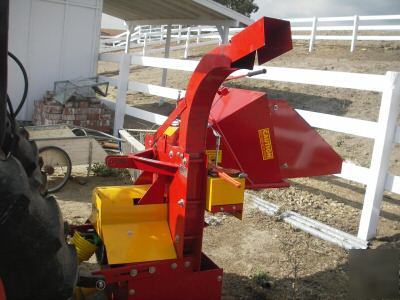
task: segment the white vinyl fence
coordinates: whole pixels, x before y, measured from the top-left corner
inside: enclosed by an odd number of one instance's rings
[[[392,147],[396,143],[400,143],[400,130],[396,122],[398,114],[400,99],[400,75],[396,72],[388,72],[384,75],[354,73],[275,67],[266,67],[268,73],[252,77],[251,80],[261,80],[316,85],[320,86],[378,92],[382,94],[378,122],[357,119],[301,110],[296,110],[310,125],[314,127],[375,140],[370,168],[358,166],[350,162],[343,162],[342,174],[336,174],[336,176],[366,185],[366,190],[358,233],[358,240],[365,241],[375,236],[378,222],[382,197],[385,190],[391,192],[400,194],[400,177],[388,173],[389,163]],[[196,67],[199,61],[136,56],[131,54],[114,54],[109,53],[100,55],[99,60],[120,63],[119,77],[102,77],[113,85],[118,87],[118,93],[116,103],[105,98],[104,103],[115,109],[114,134],[123,127],[123,122],[125,114],[160,125],[165,121],[167,117],[126,105],[126,91],[134,91],[176,100],[180,96],[184,96],[184,91],[172,88],[159,86],[128,80],[130,65],[136,65],[192,72]],[[244,74],[247,70],[239,70],[232,75]],[[262,67],[254,67],[259,70]]]
[[[400,15],[360,16],[356,15],[353,16],[331,17],[292,18],[287,20],[291,22],[292,36],[293,40],[304,40],[309,41],[309,51],[311,52],[315,47],[315,41],[320,40],[349,41],[351,53],[355,50],[357,41],[396,41],[400,42]],[[186,58],[190,47],[195,47],[212,44],[218,44],[221,40],[217,27],[205,26],[197,26],[193,27],[178,25],[172,25],[172,42],[179,44],[184,41],[185,45],[176,47],[176,49],[185,49],[185,53],[184,57]],[[130,48],[138,49],[141,54],[145,55],[148,47],[165,44],[167,33],[167,25],[157,26],[147,26],[137,26],[131,34],[130,39],[131,44]],[[102,52],[106,52],[125,49],[127,41],[127,32],[111,38],[107,37],[101,39],[101,44]],[[230,37],[244,28],[230,28],[229,33]],[[152,49],[151,53],[164,51],[163,47],[158,49]]]

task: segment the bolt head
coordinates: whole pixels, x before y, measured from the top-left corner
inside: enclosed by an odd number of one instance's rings
[[[175,242],[179,242],[180,240],[180,236],[179,235],[175,235]]]
[[[220,211],[223,212],[224,210],[223,206],[222,208],[221,206]]]
[[[149,267],[149,272],[150,274],[154,274],[156,272],[156,268],[154,266],[150,266],[152,267]]]
[[[273,110],[275,110],[275,111],[279,109],[279,106],[276,104],[273,105]]]
[[[180,199],[177,203],[180,207],[183,207],[185,202],[184,199]]]
[[[189,268],[191,266],[191,262],[189,261],[185,261],[184,266],[185,268]]]
[[[136,269],[132,269],[130,272],[130,276],[133,277],[137,276],[138,272]]]
[[[184,166],[188,165],[187,164],[187,159],[185,158],[184,157],[182,161]]]
[[[172,263],[171,265],[171,269],[177,269],[177,263]]]
[[[169,157],[172,158],[173,157],[173,153],[172,149],[169,153]]]
[[[134,289],[130,289],[128,293],[129,293],[130,297],[131,296],[135,295],[135,290]]]
[[[100,290],[104,290],[106,286],[106,284],[104,280],[97,280],[96,283],[96,289],[102,291]]]
[[[222,281],[222,277],[220,274],[218,277],[217,275],[217,280],[218,282]]]

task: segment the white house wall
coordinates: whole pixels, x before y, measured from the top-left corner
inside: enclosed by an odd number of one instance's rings
[[[54,81],[72,79],[96,75],[98,49],[102,8],[102,0],[10,0],[10,7],[9,48],[23,63],[27,71],[29,79],[29,92],[26,105],[17,118],[21,120],[31,120],[33,112],[33,101],[41,98],[47,90],[52,90]],[[9,69],[8,92],[15,108],[18,104],[23,90],[23,78],[17,66],[9,58]]]

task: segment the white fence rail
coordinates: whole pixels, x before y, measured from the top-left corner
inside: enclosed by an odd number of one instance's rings
[[[400,15],[363,16],[353,15],[355,16],[335,17],[324,17],[298,18],[286,19],[291,22],[292,36],[293,40],[305,40],[309,41],[309,52],[313,51],[316,40],[350,41],[350,52],[355,50],[357,41],[400,41]],[[187,27],[180,25],[172,25],[172,41],[179,44],[183,39],[186,45],[177,49],[185,49],[185,54],[190,47],[202,46],[201,40],[212,40],[210,44],[217,44],[221,40],[216,27],[205,26]],[[147,46],[165,44],[167,32],[167,25],[157,26],[136,26],[130,37],[131,48],[140,48],[145,56]],[[103,52],[124,49],[126,45],[128,31],[115,37],[108,37],[101,39]],[[242,28],[230,28],[229,33],[230,36],[242,30]],[[366,32],[376,32],[375,35],[360,34]],[[164,49],[154,49],[150,51],[160,52],[164,51]],[[388,21],[397,24],[386,24]]]
[[[400,177],[388,173],[391,150],[394,143],[400,143],[400,128],[396,125],[400,100],[400,75],[396,72],[388,72],[384,75],[338,72],[287,68],[271,67],[266,67],[268,73],[252,77],[251,80],[266,80],[333,87],[366,91],[373,91],[382,93],[378,122],[376,122],[301,110],[296,110],[311,126],[332,131],[340,132],[375,140],[370,168],[361,167],[349,162],[344,162],[341,174],[337,174],[339,177],[366,185],[366,190],[358,234],[358,239],[367,240],[375,236],[377,227],[383,192],[387,191],[400,194]],[[105,99],[105,103],[111,107],[116,107],[115,124],[115,133],[123,127],[124,113],[128,115],[160,125],[165,121],[167,117],[125,105],[125,99],[127,90],[138,91],[171,99],[177,99],[179,95],[184,95],[184,91],[176,89],[136,82],[128,81],[129,68],[131,64],[149,67],[187,71],[191,72],[196,68],[198,61],[137,56],[130,54],[101,54],[99,60],[105,61],[120,61],[120,72],[118,77],[109,78],[105,77],[111,84],[119,87],[117,103]],[[243,74],[244,70],[238,70],[234,75]]]

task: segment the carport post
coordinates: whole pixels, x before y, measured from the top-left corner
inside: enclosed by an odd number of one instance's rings
[[[115,108],[114,125],[113,132],[114,136],[118,136],[119,130],[123,128],[126,108],[126,96],[128,88],[129,77],[131,58],[131,54],[122,54],[120,61],[119,69],[118,84],[118,89]]]
[[[165,47],[164,56],[165,58],[169,58],[170,53],[171,37],[171,32],[172,26],[173,25],[169,24],[167,26],[167,33]],[[167,69],[163,69],[162,73],[161,86],[165,87],[166,86],[167,76]],[[164,100],[164,98],[161,98],[159,102],[160,105],[163,104]]]
[[[228,44],[229,40],[229,32],[230,26],[228,25],[216,25],[217,29],[220,35],[220,44]]]
[[[394,72],[386,72],[387,83],[382,94],[382,98],[381,102],[377,127],[377,133],[374,144],[368,179],[361,216],[358,233],[358,238],[365,240],[375,237],[379,220],[382,199],[385,188],[387,174],[397,126],[397,119],[399,111],[400,97],[400,73]]]

